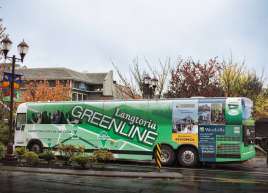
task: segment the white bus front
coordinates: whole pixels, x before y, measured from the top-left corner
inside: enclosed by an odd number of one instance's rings
[[[14,139],[14,145],[15,147],[20,146],[26,146],[26,135],[25,130],[26,120],[26,116],[27,108],[26,103],[22,103],[24,104],[20,104],[17,109],[16,118],[15,130]]]

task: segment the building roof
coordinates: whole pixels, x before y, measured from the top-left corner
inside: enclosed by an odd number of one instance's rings
[[[100,82],[103,83],[108,73],[85,73],[85,74],[87,77],[88,81],[94,84],[100,84]]]
[[[56,68],[22,68],[16,69],[16,73],[22,74],[23,76],[23,80],[72,80],[89,83],[92,84],[103,84],[104,81],[108,73],[83,73],[72,70],[67,68],[62,67],[58,67]]]

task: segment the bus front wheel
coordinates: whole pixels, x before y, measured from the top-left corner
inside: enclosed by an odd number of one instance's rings
[[[31,151],[35,152],[36,153],[41,153],[43,150],[42,146],[40,142],[36,141],[37,142],[33,142],[28,145],[28,149]]]
[[[164,166],[172,166],[174,164],[175,160],[175,154],[173,150],[170,146],[166,145],[161,145],[161,158],[160,156],[161,164]]]
[[[198,154],[197,150],[193,147],[189,146],[186,146],[179,149],[177,158],[180,165],[184,167],[194,167],[198,165]]]

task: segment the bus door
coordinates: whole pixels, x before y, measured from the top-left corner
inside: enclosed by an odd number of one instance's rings
[[[25,131],[26,117],[26,113],[18,113],[16,118],[15,131],[15,141],[16,145],[23,145],[25,141],[25,134],[24,129]]]

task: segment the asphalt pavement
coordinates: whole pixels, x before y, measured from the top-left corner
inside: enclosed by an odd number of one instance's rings
[[[159,179],[136,177],[131,178],[121,177],[111,177],[89,176],[58,174],[35,173],[0,170],[0,193],[39,193],[43,192],[50,193],[77,193],[79,192],[110,193],[114,192],[119,193],[123,192],[132,193],[136,193],[146,192],[150,193],[181,192],[185,193],[200,192],[233,192],[237,193],[242,192],[257,192],[261,193],[268,192],[268,171],[266,167],[250,165],[253,163],[247,163],[243,164],[234,164],[210,166],[192,169],[186,168],[164,168],[160,171],[165,172],[179,173],[182,174],[182,178],[174,179]],[[111,164],[109,167],[119,171],[135,171],[139,172],[146,171],[150,171],[154,167],[151,165],[115,164]]]

